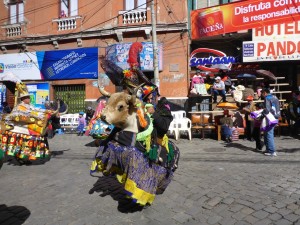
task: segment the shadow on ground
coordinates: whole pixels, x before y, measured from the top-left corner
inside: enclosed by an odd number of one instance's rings
[[[33,161],[26,160],[15,158],[17,157],[11,157],[7,158],[7,156],[3,161],[4,164],[16,166],[27,166],[38,165],[42,165],[49,161],[51,157],[41,159],[37,159]]]
[[[233,142],[231,143],[226,143],[225,147],[228,148],[236,148],[240,150],[246,151],[250,151],[262,154],[262,151],[259,151],[255,149],[255,142],[253,142],[253,147],[248,147],[239,143]]]
[[[90,147],[99,147],[98,142],[100,141],[96,140],[93,140],[93,141],[86,144],[85,145],[85,146]]]
[[[8,207],[4,204],[1,204],[0,207],[0,224],[2,225],[6,225],[10,224],[17,225],[23,224],[29,217],[31,213],[30,212],[26,207],[20,206],[12,206]]]
[[[70,149],[64,149],[66,150],[52,151],[51,152],[51,156],[54,157],[61,155],[63,155],[65,151],[70,151]]]
[[[119,183],[115,176],[103,176],[98,178],[97,182],[92,186],[94,187],[90,189],[89,194],[93,194],[94,192],[101,193],[100,196],[103,197],[109,195],[116,201],[118,201],[118,210],[123,213],[133,213],[139,211],[141,211],[144,207],[137,204],[132,201],[132,199],[129,199],[126,194],[124,189],[121,183]]]

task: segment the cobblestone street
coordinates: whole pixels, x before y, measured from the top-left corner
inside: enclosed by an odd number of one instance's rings
[[[260,225],[276,224],[281,225],[300,224],[300,140],[285,136],[275,137],[278,157],[271,157],[265,156],[260,152],[255,152],[255,142],[240,140],[231,144],[227,144],[210,139],[201,140],[195,137],[190,141],[184,138],[176,141],[181,151],[181,156],[178,169],[173,180],[163,195],[157,195],[153,205],[143,209],[135,208],[124,210],[120,205],[120,200],[117,195],[122,191],[115,180],[109,177],[90,177],[89,172],[90,165],[96,148],[93,144],[90,137],[78,137],[74,134],[56,135],[50,142],[50,147],[53,153],[52,159],[42,165],[25,165],[21,166],[5,163],[0,171],[0,224],[59,225],[68,224],[72,225],[93,224],[110,225],[131,224],[158,224],[162,225],[177,224],[194,224],[243,225],[251,224]]]

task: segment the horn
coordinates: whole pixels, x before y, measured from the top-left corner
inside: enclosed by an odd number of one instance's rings
[[[141,84],[135,88],[132,95],[128,97],[128,101],[129,101],[134,105],[136,100],[136,96],[138,91],[145,83],[143,83]]]
[[[99,87],[101,86],[98,86],[100,92],[103,96],[110,97],[111,96],[111,92],[110,94],[109,92],[105,90],[103,86]]]
[[[100,84],[99,79],[100,81],[99,77],[101,76],[98,76],[98,81],[97,79],[98,84],[98,88],[100,92],[103,96],[110,97],[111,95],[112,94],[106,91],[105,90],[103,86],[101,85]]]

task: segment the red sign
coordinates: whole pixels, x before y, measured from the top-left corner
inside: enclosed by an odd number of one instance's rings
[[[279,24],[285,22],[292,22],[300,20],[300,0],[247,0],[239,2],[191,11],[191,21],[192,39],[198,39],[202,37],[234,32],[275,24]]]

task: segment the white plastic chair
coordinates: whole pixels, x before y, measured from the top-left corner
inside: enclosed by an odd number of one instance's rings
[[[188,132],[188,137],[190,141],[191,139],[191,121],[190,119],[186,117],[186,112],[183,110],[179,110],[177,111],[171,111],[171,115],[172,114],[174,119],[173,119],[172,123],[173,123],[177,124],[175,125],[177,134],[177,138],[181,137],[180,136],[181,131],[185,131]]]
[[[186,118],[186,112],[183,110],[179,110],[177,111],[171,111],[172,114],[174,119],[179,120],[183,118]]]
[[[177,140],[178,140],[178,135],[179,137],[178,131],[177,124],[175,120],[173,118],[173,121],[171,122],[168,130],[170,134],[174,135],[174,139]]]
[[[191,124],[192,124],[190,119],[188,118],[182,118],[181,120],[180,118],[180,123],[177,123],[178,137],[179,139],[180,137],[180,135],[182,131],[185,132],[187,132],[188,136],[189,141],[190,140],[192,139],[191,128]]]

